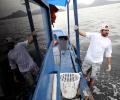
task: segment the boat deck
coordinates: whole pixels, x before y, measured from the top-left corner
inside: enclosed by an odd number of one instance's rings
[[[78,72],[78,65],[75,61],[76,57],[74,50],[73,51],[72,47],[69,47],[69,49],[64,51],[61,51],[60,54],[60,64],[55,64],[55,60],[57,60],[54,56],[58,56],[59,55],[54,55],[53,52],[53,45],[52,43],[49,49],[45,58],[44,65],[43,63],[43,68],[39,78],[37,84],[34,95],[33,96],[33,100],[66,100],[68,99],[64,99],[61,94],[60,87],[60,73],[73,73]],[[79,83],[85,86],[83,88],[86,86],[84,81],[80,81],[83,83]],[[76,98],[71,100],[78,100],[78,99],[80,100],[80,98]],[[56,61],[58,62],[59,62],[59,61]],[[83,100],[82,98],[81,100]]]
[[[74,72],[73,65],[73,64],[70,58],[71,58],[70,51],[71,50],[67,50],[65,51],[61,51],[61,60],[60,71],[61,73],[70,72]]]

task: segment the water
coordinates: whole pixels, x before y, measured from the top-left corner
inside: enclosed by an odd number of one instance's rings
[[[105,68],[106,70],[106,65],[105,60],[102,66],[101,73],[99,79],[94,88],[94,94],[95,100],[120,100],[120,71],[120,62],[119,64],[120,59],[120,55],[119,51],[120,47],[120,33],[119,35],[120,27],[119,28],[120,20],[120,3],[117,4],[114,4],[103,6],[88,8],[80,9],[78,10],[79,20],[79,27],[80,31],[98,31],[100,22],[104,22],[109,23],[111,27],[110,36],[113,46],[113,59],[112,70],[110,73],[106,73]],[[5,56],[2,54],[6,54],[5,50],[6,50],[5,42],[4,39],[9,36],[14,36],[14,37],[16,40],[16,42],[22,41],[30,31],[30,29],[27,17],[21,17],[23,18],[7,19],[9,20],[0,21],[0,47],[2,47],[2,49],[0,49],[0,58],[4,58],[1,56]],[[63,29],[66,33],[67,31],[66,16],[66,12],[60,12],[58,13],[57,14],[57,18],[54,29]],[[72,9],[70,12],[70,25],[71,37],[71,41],[74,45],[75,44],[75,40],[74,25],[74,17]],[[81,54],[81,59],[83,60],[89,43],[85,38],[81,37],[80,36]],[[36,30],[39,34],[38,35],[44,34],[43,33],[41,28],[40,30],[40,25],[39,20],[38,22],[40,15],[39,17],[35,16],[33,17],[37,17],[35,21],[35,24]],[[42,48],[46,48],[45,47],[44,35],[37,40],[43,40],[42,43],[39,44],[42,45]],[[6,30],[1,30],[4,29]]]
[[[79,30],[82,31],[87,31],[91,32],[95,31],[99,31],[99,27],[100,23],[104,22],[110,24],[110,28],[111,28],[109,36],[112,41],[113,48],[113,52],[112,56],[113,56],[112,66],[112,70],[109,74],[105,71],[107,67],[106,60],[104,61],[102,66],[101,67],[101,74],[98,81],[97,81],[95,86],[94,89],[94,96],[95,100],[120,100],[120,63],[119,64],[120,59],[120,55],[119,51],[120,47],[120,32],[119,34],[120,29],[119,24],[120,26],[120,3],[116,4],[114,4],[102,6],[88,8],[80,9],[78,10],[79,26]],[[66,13],[67,12],[60,12],[58,13],[57,14],[57,19],[55,24],[53,25],[55,26],[54,29],[63,29],[67,34]],[[81,59],[83,60],[86,53],[87,48],[89,43],[86,39],[80,36],[81,54]],[[74,17],[72,9],[70,12],[70,24],[71,38],[70,38],[72,43],[75,44],[75,40],[74,25]]]
[[[11,36],[15,41],[16,43],[22,41],[26,40],[28,35],[32,32],[30,32],[30,27],[29,22],[27,16],[25,17],[14,18],[12,19],[0,20],[0,95],[5,95],[5,98],[7,98],[9,94],[11,97],[12,98],[8,100],[14,100],[13,98],[15,97],[21,99],[26,97],[25,95],[24,86],[26,85],[22,84],[24,85],[18,84],[20,85],[12,84],[14,83],[12,79],[13,79],[12,72],[9,65],[7,57],[8,49],[8,45],[6,40],[4,39]],[[41,15],[35,15],[33,17],[35,28],[37,34],[37,38],[40,50],[41,57],[42,59],[37,59],[38,56],[37,55],[34,45],[32,44],[28,46],[28,50],[31,56],[36,63],[37,63],[39,67],[40,65],[44,59],[44,56],[46,52],[47,45],[47,40],[45,34],[47,30],[46,27],[45,21],[42,15],[42,18]],[[19,72],[17,75],[18,79],[19,77]],[[23,81],[19,80],[22,82],[25,82]],[[39,62],[37,61],[39,60]],[[17,91],[18,90],[20,91]]]
[[[22,41],[26,40],[28,35],[31,33],[30,28],[29,22],[27,17],[19,17],[21,18],[17,18],[2,20],[0,20],[0,60],[3,60],[6,54],[7,50],[7,43],[5,39],[8,37],[12,37],[15,41],[16,43]],[[45,49],[46,51],[46,47],[47,41],[45,40],[46,38],[44,32],[44,26],[42,26],[42,22],[40,25],[39,21],[40,23],[42,19],[41,15],[35,15],[33,18],[36,32],[37,34],[37,38],[39,45],[40,48],[42,52],[40,53],[44,53]],[[28,48],[31,49],[33,52],[34,48],[33,45]]]

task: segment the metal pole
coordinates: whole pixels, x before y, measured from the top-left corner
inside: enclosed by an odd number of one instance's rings
[[[79,61],[80,59],[80,49],[79,36],[79,30],[74,31],[76,32],[76,41],[77,55]],[[75,21],[75,25],[79,26],[78,25],[78,18],[77,5],[77,0],[73,0],[74,14]],[[78,71],[80,71],[80,65],[78,68]]]
[[[48,12],[47,10],[48,22],[49,31],[48,29],[49,32],[48,33],[50,40],[48,44],[48,48],[49,47],[53,39],[52,32],[51,24],[50,13],[50,8]]]
[[[35,31],[34,25],[33,22],[32,15],[29,3],[29,0],[25,0],[25,3],[28,16],[30,26],[31,30],[31,32]],[[33,40],[35,47],[36,51],[37,55],[36,53],[37,57],[37,61],[36,59],[37,63],[37,65],[38,63],[40,67],[41,56],[38,44],[37,39],[37,37],[35,36],[33,36]]]
[[[59,69],[57,73],[57,100],[61,100],[61,96],[60,83],[60,65],[59,67],[58,65]]]
[[[68,37],[70,41],[70,27],[69,14],[69,0],[66,2],[68,2],[67,5],[67,15],[68,27]]]

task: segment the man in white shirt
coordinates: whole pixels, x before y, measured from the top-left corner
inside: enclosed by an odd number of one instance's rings
[[[100,65],[102,64],[104,55],[104,53],[107,59],[108,69],[105,71],[111,71],[112,57],[112,46],[111,41],[108,37],[109,31],[109,26],[106,24],[102,24],[100,29],[100,33],[98,32],[99,33],[95,32],[91,33],[87,32],[80,32],[79,34],[82,36],[86,37],[90,40],[90,44],[88,48],[87,53],[85,57],[84,61],[82,65],[82,68],[83,72],[85,75],[89,80],[89,84],[90,88],[92,88],[94,84],[95,81],[99,75],[100,71]],[[75,26],[75,30],[79,29],[77,28],[79,27]],[[91,73],[90,73],[91,75],[89,76],[89,72],[91,69]]]
[[[15,69],[18,67],[19,70],[25,79],[26,83],[28,84],[25,84],[29,87],[31,87],[33,85],[34,81],[33,76],[36,76],[39,70],[38,66],[37,65],[33,60],[31,56],[29,54],[26,48],[28,45],[29,43],[30,45],[33,41],[33,35],[30,35],[26,41],[22,42],[20,42],[15,45],[14,44],[13,40],[8,39],[10,40],[8,40],[8,45],[9,49],[8,56],[9,63],[11,67],[11,68],[13,71],[14,76],[14,80],[16,80],[16,75],[14,73]]]

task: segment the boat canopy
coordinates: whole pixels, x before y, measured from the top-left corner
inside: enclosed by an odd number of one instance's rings
[[[47,0],[48,3],[53,5],[62,6],[66,6],[68,0]]]

